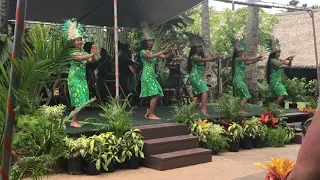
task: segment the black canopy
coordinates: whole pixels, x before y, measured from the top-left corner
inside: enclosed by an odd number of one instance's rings
[[[36,21],[57,23],[61,23],[65,20],[75,17],[83,24],[89,25],[114,27],[114,5],[113,0],[28,0],[27,9],[26,20],[31,21]],[[204,0],[118,0],[118,25],[121,27],[131,27],[139,25],[139,21],[146,21],[150,24],[160,24],[178,15],[202,2]],[[9,10],[9,19],[15,19],[16,1],[10,1]]]

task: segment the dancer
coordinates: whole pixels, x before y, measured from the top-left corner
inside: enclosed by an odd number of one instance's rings
[[[247,87],[245,83],[245,66],[247,65],[256,63],[264,59],[263,56],[253,57],[246,57],[242,55],[245,53],[245,42],[243,38],[241,40],[237,39],[235,44],[235,48],[232,59],[232,67],[233,87],[234,95],[240,98],[241,100],[240,105],[242,106],[247,103],[248,100],[252,98]]]
[[[86,79],[86,62],[95,62],[95,56],[98,52],[96,46],[93,46],[90,54],[86,52],[82,49],[83,44],[83,40],[85,33],[81,25],[77,23],[77,19],[73,19],[66,21],[62,28],[67,35],[69,40],[73,41],[75,48],[71,53],[72,59],[70,63],[70,71],[68,77],[68,85],[69,93],[71,101],[71,105],[74,107],[79,107],[85,103],[89,100],[89,96],[88,85]],[[77,113],[72,117],[72,121],[70,126],[78,128],[82,126],[78,119],[79,114]]]
[[[284,65],[291,66],[294,56],[291,56],[285,59],[280,59],[280,53],[281,53],[279,41],[273,38],[268,41],[268,47],[267,47],[270,53],[268,60],[267,67],[266,78],[269,85],[270,97],[270,98],[275,99],[274,103],[279,105],[287,98],[288,94],[284,85],[283,84],[282,80],[284,76]]]
[[[194,97],[197,97],[195,101],[202,104],[201,112],[206,116],[209,116],[207,109],[208,92],[207,91],[209,90],[206,84],[203,79],[203,77],[205,69],[206,62],[209,62],[215,60],[219,60],[220,56],[219,54],[213,57],[204,58],[204,54],[202,48],[202,38],[199,36],[195,34],[188,33],[189,38],[191,38],[191,49],[189,53],[188,62],[188,69],[190,73],[189,80],[190,78],[190,83],[192,87],[192,92]]]
[[[169,54],[170,50],[168,49],[164,49],[166,50],[156,53],[156,52],[152,50],[153,46],[152,38],[151,37],[149,33],[150,32],[148,28],[146,23],[141,23],[143,30],[140,31],[141,38],[142,40],[139,52],[139,57],[141,60],[143,64],[143,66],[141,78],[141,89],[140,98],[144,98],[151,97],[149,109],[148,107],[147,112],[144,117],[151,120],[158,120],[162,119],[158,117],[155,114],[155,108],[160,96],[163,96],[163,92],[161,87],[159,83],[156,79],[155,68],[156,58],[167,58],[171,55]]]

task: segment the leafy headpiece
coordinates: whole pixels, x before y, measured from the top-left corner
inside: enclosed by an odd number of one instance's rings
[[[138,36],[141,41],[146,40],[154,39],[153,38],[153,34],[149,27],[148,26],[147,22],[142,22],[141,21],[140,26],[138,29]]]
[[[267,47],[268,52],[272,53],[276,52],[280,50],[280,43],[278,39],[275,39],[273,36],[268,39],[267,40],[266,49]]]
[[[202,46],[204,44],[203,41],[203,37],[202,37],[198,34],[196,34],[192,33],[188,32],[183,33],[189,38],[189,42],[190,46]]]
[[[87,37],[85,32],[81,24],[79,23],[78,22],[76,18],[71,18],[73,19],[68,20],[63,24],[62,29],[67,36],[68,38],[68,40],[73,40],[77,38],[81,38],[85,39]]]
[[[246,38],[243,37],[235,39],[234,45],[235,47],[235,49],[237,52],[242,51],[244,53],[246,53],[246,44],[245,39]]]

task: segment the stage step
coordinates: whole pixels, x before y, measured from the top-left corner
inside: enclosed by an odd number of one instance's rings
[[[183,124],[173,123],[160,123],[162,124],[147,125],[141,126],[137,126],[134,128],[140,129],[141,133],[144,137],[145,140],[161,138],[176,136],[183,135],[187,135],[188,133],[188,129],[187,125]]]
[[[145,156],[149,156],[151,155],[164,153],[189,149],[191,149],[199,147],[199,141],[198,137],[193,136],[189,135],[183,135],[179,136],[175,136],[163,138],[154,139],[146,140],[144,142],[144,152]]]
[[[145,163],[147,167],[158,170],[162,171],[165,170],[173,169],[197,164],[211,162],[212,160],[212,151],[210,150],[200,148],[197,148],[193,149],[178,151],[160,154],[155,155],[151,155],[150,157],[146,159]]]
[[[304,137],[302,133],[295,133],[295,136],[293,140],[292,141],[293,143],[298,144],[302,144],[303,140],[303,136]]]
[[[183,124],[173,123],[162,123],[164,124],[159,124],[140,126],[134,128],[140,129],[141,133],[144,137],[144,149],[145,157],[143,163],[146,167],[158,170],[166,170],[188,166],[202,163],[211,162],[212,156],[212,151],[200,148],[199,147],[199,141],[198,137],[193,136],[189,135],[187,125]]]

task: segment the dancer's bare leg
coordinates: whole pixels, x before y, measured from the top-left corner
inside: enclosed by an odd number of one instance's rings
[[[249,100],[245,98],[243,99],[242,99],[240,103],[241,107],[242,108],[243,108],[243,107],[248,101]],[[244,115],[247,115],[248,113],[242,109],[241,112],[240,113]]]
[[[152,97],[150,101],[149,115],[149,119],[152,120],[159,120],[162,118],[160,118],[155,115],[155,108],[160,97],[161,96],[157,95],[153,97]]]
[[[285,97],[283,96],[279,96],[274,103],[278,105],[279,105],[284,101]]]
[[[201,99],[202,107],[201,112],[204,114],[202,115],[209,116],[207,109],[207,106],[208,94],[209,93],[205,92],[203,94],[202,92]]]
[[[71,126],[77,128],[83,127],[82,126],[82,124],[78,121],[79,113],[77,113],[72,117],[72,121],[70,125]]]

